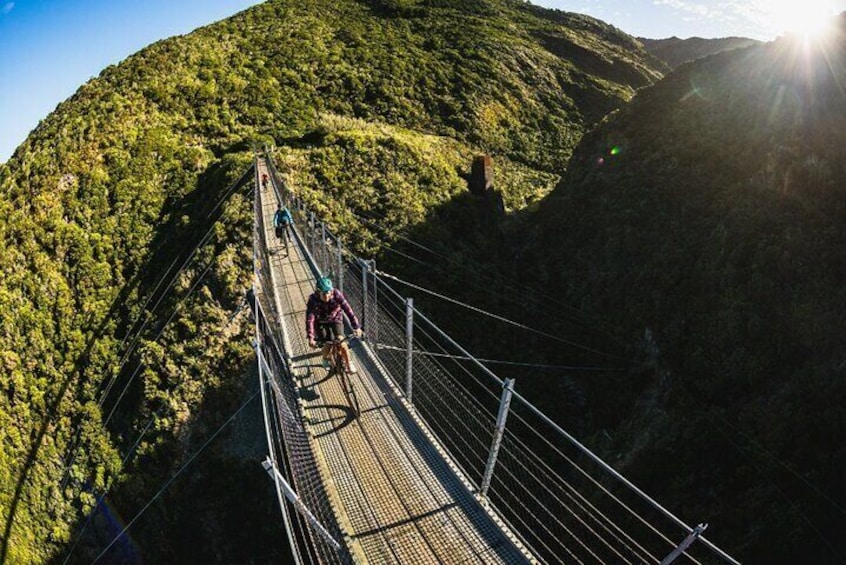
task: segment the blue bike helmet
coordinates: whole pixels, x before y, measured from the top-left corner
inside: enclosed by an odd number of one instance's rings
[[[333,291],[333,285],[331,279],[328,277],[323,277],[318,280],[316,289],[320,292],[327,293]]]

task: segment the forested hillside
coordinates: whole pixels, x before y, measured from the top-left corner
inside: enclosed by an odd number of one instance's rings
[[[515,0],[276,1],[271,1],[186,36],[160,41],[101,73],[45,118],[0,170],[0,351],[3,369],[0,373],[0,561],[11,563],[61,562],[73,550],[72,562],[90,562],[210,436],[255,391],[249,320],[242,303],[251,275],[251,186],[235,183],[252,161],[252,149],[266,143],[278,147],[277,155],[293,186],[325,210],[341,232],[361,235],[360,249],[377,251],[355,214],[377,216],[388,230],[411,229],[464,194],[471,156],[486,150],[497,155],[497,186],[510,213],[528,208],[551,190],[584,132],[661,75],[636,40],[588,17],[537,8]],[[114,562],[266,562],[279,559],[285,544],[270,486],[258,462],[262,448],[249,446],[260,430],[218,439],[164,492],[109,555]],[[109,485],[109,496],[91,524],[85,518]],[[452,222],[461,225],[460,205]]]
[[[747,563],[840,563],[844,558],[846,434],[846,401],[844,249],[846,245],[846,173],[842,152],[846,127],[844,38],[842,24],[839,34],[814,43],[782,39],[771,44],[718,54],[682,67],[655,86],[640,92],[632,102],[582,139],[564,178],[536,215],[536,242],[530,264],[542,282],[596,318],[613,320],[625,342],[640,342],[652,374],[641,385],[614,390],[624,405],[639,406],[632,420],[594,442],[629,472],[631,478],[674,508],[713,522],[710,535]]]
[[[684,63],[727,50],[744,48],[761,43],[752,39],[737,37],[716,38],[708,39],[697,37],[692,37],[685,39],[674,37],[663,39],[651,39],[638,37],[638,39],[650,53],[665,63],[671,68],[675,68]]]

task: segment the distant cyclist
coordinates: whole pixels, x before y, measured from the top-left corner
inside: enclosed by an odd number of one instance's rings
[[[331,347],[329,342],[344,335],[343,315],[346,314],[353,329],[355,336],[360,338],[362,334],[358,320],[345,297],[339,290],[334,288],[331,279],[326,276],[317,281],[316,291],[308,298],[306,313],[306,329],[309,346],[313,348],[318,347],[318,342],[322,343],[323,366],[328,369],[330,365],[329,356]],[[356,368],[350,363],[348,346],[345,341],[342,346],[341,353],[348,371],[352,373],[356,372]]]
[[[275,230],[276,237],[283,243],[287,252],[287,242],[289,226],[293,225],[293,219],[288,209],[279,204],[273,218],[273,223]]]

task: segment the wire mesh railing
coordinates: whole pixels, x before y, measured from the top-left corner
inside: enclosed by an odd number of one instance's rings
[[[737,562],[700,535],[702,529],[689,527],[598,458],[515,391],[512,395],[511,382],[502,380],[471,355],[391,287],[389,278],[372,263],[354,256],[319,218],[286,186],[269,158],[267,162],[277,197],[293,214],[297,237],[321,274],[331,276],[360,316],[368,349],[391,383],[399,390],[477,494],[503,521],[541,563],[669,563],[668,559],[681,563]],[[684,551],[677,550],[686,537],[699,540]]]

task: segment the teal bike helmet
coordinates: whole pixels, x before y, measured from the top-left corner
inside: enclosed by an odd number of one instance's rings
[[[318,280],[316,288],[320,292],[327,293],[333,291],[333,285],[331,279],[328,277],[323,277]]]

